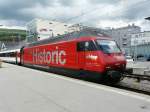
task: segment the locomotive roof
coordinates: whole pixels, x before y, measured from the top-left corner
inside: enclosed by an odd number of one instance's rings
[[[61,35],[47,39],[35,42],[27,45],[27,47],[30,47],[43,44],[53,43],[63,41],[71,40],[76,39],[82,37],[95,37],[93,36],[98,37],[109,37],[109,36],[105,34],[100,32],[100,31],[92,29],[82,29],[84,30],[74,32],[67,34]]]

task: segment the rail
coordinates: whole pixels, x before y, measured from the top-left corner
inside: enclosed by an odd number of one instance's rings
[[[130,68],[126,69],[126,70],[123,76],[125,77],[132,78],[138,79],[136,80],[140,82],[141,80],[145,80],[150,81],[150,70],[144,70],[144,71],[139,73],[139,74],[136,72],[134,72],[133,68]]]
[[[150,75],[146,75],[134,74],[124,74],[124,77],[135,78],[140,82],[142,80],[146,80],[150,81]]]

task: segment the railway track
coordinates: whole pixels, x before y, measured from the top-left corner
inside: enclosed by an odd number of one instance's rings
[[[148,75],[133,74],[125,74],[124,77],[124,79],[116,85],[112,86],[115,87],[122,89],[126,89],[127,90],[136,92],[144,94],[150,95],[150,76]]]
[[[124,77],[133,78],[137,79],[140,83],[141,80],[146,80],[150,81],[150,75],[146,75],[134,74],[125,74]]]
[[[138,93],[149,95],[150,95],[150,88],[145,87],[145,86],[141,88],[141,86],[139,86],[135,85],[137,86],[133,85],[126,84],[124,83],[125,84],[122,83],[114,86],[111,87],[113,87],[126,90],[131,91]]]

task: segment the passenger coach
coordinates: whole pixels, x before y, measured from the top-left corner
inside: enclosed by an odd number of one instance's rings
[[[20,49],[13,49],[15,50],[11,50],[1,51],[0,54],[0,59],[6,62],[19,64],[20,62],[20,57],[19,52],[20,54]]]

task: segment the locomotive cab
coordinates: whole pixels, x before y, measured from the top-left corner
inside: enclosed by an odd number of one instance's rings
[[[104,63],[106,74],[105,79],[108,80],[110,81],[108,82],[115,82],[120,81],[121,78],[124,71],[125,71],[126,65],[126,61],[124,56],[121,50],[117,44],[114,40],[102,40],[98,39],[97,41],[96,39],[97,46],[98,44],[98,49],[102,51],[103,53],[104,61],[105,65]]]
[[[114,69],[123,70],[126,64],[125,58],[121,50],[114,40],[96,40],[97,44],[99,50],[103,52],[103,54],[107,70],[108,69]]]
[[[77,44],[77,50],[79,55],[78,56],[78,61],[80,68],[84,69],[86,71],[93,71],[99,73],[99,76],[101,73],[102,78],[106,80],[108,82],[116,83],[116,82],[120,81],[120,80],[125,69],[126,63],[124,56],[120,49],[115,41],[110,39],[104,38],[94,38],[96,39],[91,38],[91,40],[89,39],[83,41],[83,40]]]

